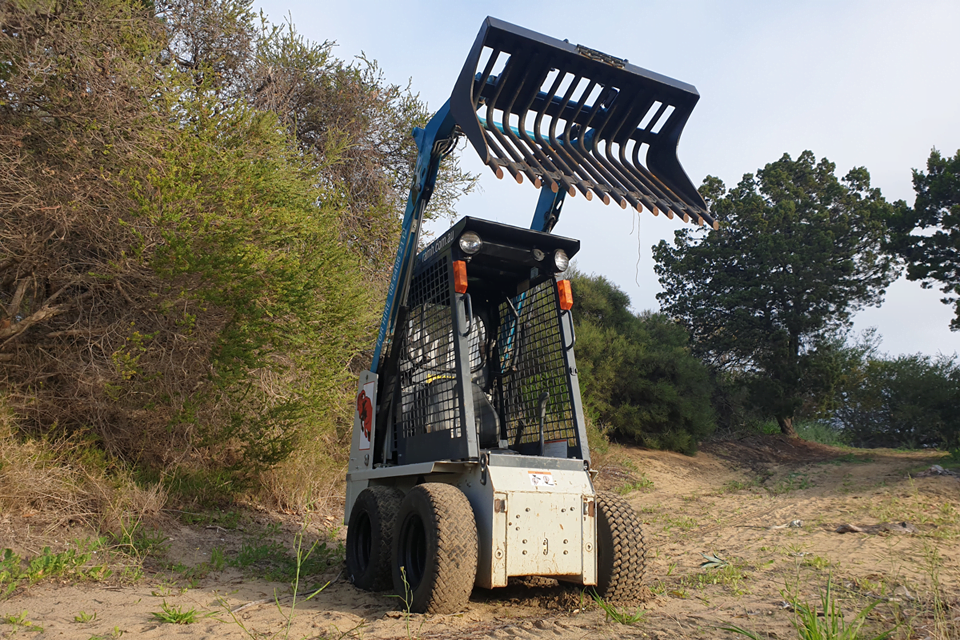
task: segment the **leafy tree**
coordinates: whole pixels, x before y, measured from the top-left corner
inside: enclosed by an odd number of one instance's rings
[[[808,395],[817,391],[816,361],[825,342],[849,325],[851,315],[862,306],[880,304],[885,288],[895,276],[894,260],[880,252],[891,208],[878,189],[871,188],[868,170],[854,167],[841,181],[834,175],[835,165],[806,150],[794,162],[788,154],[753,174],[748,174],[729,192],[715,176],[706,178],[700,190],[722,223],[720,229],[695,235],[688,229],[677,231],[673,246],[662,240],[654,249],[655,267],[664,291],[657,296],[665,313],[683,322],[693,337],[695,351],[718,370],[732,369],[754,374],[751,395],[755,404],[777,420],[783,433],[793,436],[792,419]]]
[[[852,444],[863,447],[894,447],[917,448],[931,447],[954,448],[960,446],[960,362],[942,355],[936,358],[918,354],[889,359],[871,358],[866,362],[859,375],[844,390],[840,404],[835,416]]]
[[[858,336],[838,332],[818,338],[813,349],[806,355],[803,376],[798,385],[800,396],[797,401],[796,417],[816,421],[832,419],[840,406],[846,401],[845,390],[860,382],[867,359],[875,356],[878,342],[875,330],[871,329]],[[712,402],[718,416],[718,429],[731,433],[760,426],[770,419],[768,404],[761,394],[769,388],[762,371],[737,368],[726,368],[715,372],[716,388]]]
[[[950,325],[952,330],[960,330],[960,151],[952,158],[944,157],[934,148],[927,162],[927,172],[913,170],[913,181],[916,198],[912,209],[902,202],[897,202],[897,212],[891,224],[893,232],[889,247],[907,261],[907,279],[921,282],[924,289],[939,284],[945,296],[942,301],[954,306],[955,316]]]
[[[586,408],[605,428],[649,447],[693,453],[699,441],[714,430],[714,418],[710,403],[712,385],[706,368],[690,353],[688,334],[681,326],[659,314],[645,313],[638,316],[629,311],[629,296],[601,276],[586,276],[576,273],[571,276],[576,298],[574,313],[577,335],[577,360]]]

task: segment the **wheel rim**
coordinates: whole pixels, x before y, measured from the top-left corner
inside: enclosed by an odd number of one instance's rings
[[[416,515],[411,515],[404,522],[401,534],[400,545],[400,567],[404,570],[406,580],[412,589],[416,588],[420,583],[424,575],[426,566],[427,544],[424,526],[420,517]]]
[[[372,548],[372,525],[369,516],[366,512],[361,512],[355,524],[355,543],[353,546],[353,559],[361,573],[365,572],[369,564]]]

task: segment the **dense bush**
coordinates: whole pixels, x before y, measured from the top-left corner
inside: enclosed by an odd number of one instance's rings
[[[844,391],[835,418],[842,427],[845,436],[854,446],[873,447],[923,448],[929,447],[956,448],[960,443],[960,365],[955,358],[912,355],[888,359],[870,358],[859,374]]]
[[[256,479],[280,501],[305,502],[320,464],[338,456],[349,421],[352,373],[371,345],[382,294],[378,285],[388,272],[414,156],[410,129],[427,121],[426,106],[409,91],[386,82],[373,62],[345,63],[330,55],[331,43],[311,44],[291,29],[260,25],[248,0],[133,2],[125,0],[0,3],[0,319],[0,375],[21,433],[79,434],[112,456],[167,478],[193,478],[194,486],[230,490]],[[446,190],[436,195],[435,212],[444,212],[473,182],[450,161],[444,168]]]
[[[602,276],[571,275],[575,298],[574,317],[577,334],[577,361],[585,407],[594,420],[608,430],[649,447],[693,453],[700,441],[714,430],[714,414],[710,404],[712,385],[705,367],[690,354],[687,331],[661,314],[645,313],[638,316],[629,310],[629,297]]]

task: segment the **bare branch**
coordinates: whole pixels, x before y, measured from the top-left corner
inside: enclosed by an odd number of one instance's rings
[[[32,280],[28,278],[23,278],[20,282],[9,306],[8,307],[6,314],[10,319],[15,319],[18,313],[25,292],[28,285]]]
[[[65,311],[71,307],[67,304],[61,305],[47,306],[40,309],[23,320],[4,329],[0,330],[0,340],[5,340],[0,345],[1,348],[33,325],[55,316]]]

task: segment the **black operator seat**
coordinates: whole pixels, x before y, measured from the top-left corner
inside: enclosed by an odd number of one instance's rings
[[[495,346],[498,329],[498,305],[478,291],[476,298],[473,302],[474,325],[471,330],[470,349],[471,381],[474,409],[480,449],[498,448],[500,444],[500,421],[499,414],[492,401],[499,365]]]

